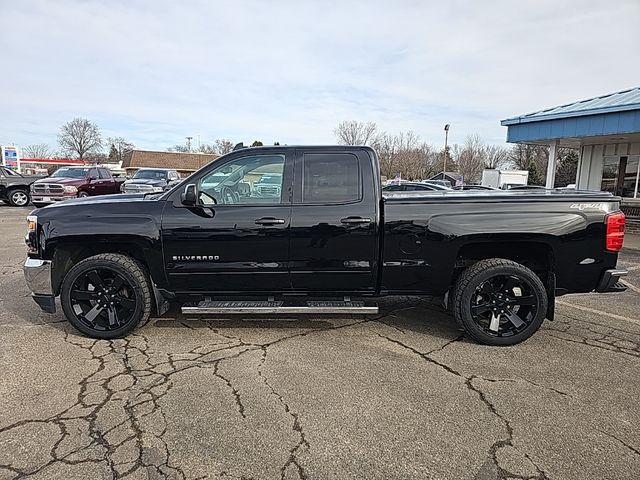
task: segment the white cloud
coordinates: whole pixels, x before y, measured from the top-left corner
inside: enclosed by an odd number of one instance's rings
[[[491,142],[502,143],[506,131],[498,124],[501,118],[637,85],[640,73],[638,60],[640,5],[636,0],[613,2],[596,1],[396,2],[204,1],[156,1],[86,2],[65,0],[0,2],[3,24],[0,41],[4,69],[0,81],[0,143],[30,144],[46,142],[54,144],[59,125],[77,115],[96,120],[105,135],[119,134],[146,148],[165,148],[192,135],[207,141],[223,136],[235,140],[292,143],[333,143],[332,128],[343,119],[373,120],[389,132],[411,129],[428,141],[440,144],[443,123],[452,123],[451,140],[460,142],[465,134],[477,132]]]

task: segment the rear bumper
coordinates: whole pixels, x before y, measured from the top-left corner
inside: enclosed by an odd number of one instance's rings
[[[55,313],[55,297],[52,290],[51,273],[51,261],[29,258],[27,258],[23,268],[26,282],[33,295],[34,301],[45,311],[49,313]]]
[[[599,293],[616,292],[621,292],[626,290],[628,288],[620,282],[619,283],[620,278],[627,275],[627,271],[619,269],[613,269],[611,270],[606,270],[602,276],[595,291]]]

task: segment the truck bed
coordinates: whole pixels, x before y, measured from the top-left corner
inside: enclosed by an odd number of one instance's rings
[[[604,270],[615,267],[617,255],[604,249],[605,216],[619,210],[620,198],[605,192],[562,190],[557,189],[544,191],[455,191],[415,193],[403,192],[384,196],[384,231],[382,289],[391,292],[416,289],[426,283],[430,292],[443,293],[450,287],[452,279],[451,265],[461,265],[478,256],[517,257],[527,252],[538,251],[549,258],[556,280],[558,294],[593,291]]]

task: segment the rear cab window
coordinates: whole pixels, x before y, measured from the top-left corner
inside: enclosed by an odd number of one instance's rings
[[[348,153],[304,153],[302,160],[302,203],[306,204],[331,203],[353,203],[362,200],[362,186],[358,156]]]

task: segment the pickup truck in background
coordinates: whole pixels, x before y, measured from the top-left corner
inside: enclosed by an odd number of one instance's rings
[[[32,175],[24,175],[16,172],[4,166],[0,166],[0,200],[9,205],[19,207],[28,205],[30,201],[30,185],[36,181],[43,178],[42,176]]]
[[[180,181],[180,177],[178,173],[175,169],[149,168],[140,168],[131,179],[125,181],[121,186],[122,193],[156,193],[165,191],[169,189]]]
[[[84,197],[120,193],[122,184],[125,180],[114,177],[108,168],[99,166],[84,166],[80,167],[61,167],[50,176],[36,181],[31,186],[31,199],[34,206],[39,207],[77,197]]]
[[[571,293],[624,291],[624,285],[617,280],[627,272],[615,267],[624,236],[624,216],[619,207],[620,199],[607,193],[570,191],[427,191],[382,195],[377,154],[372,148],[345,146],[308,147],[277,146],[237,149],[199,170],[168,192],[72,200],[33,211],[28,218],[26,279],[36,302],[47,312],[55,312],[55,297],[59,295],[65,316],[79,331],[96,338],[120,338],[149,320],[152,310],[163,315],[170,302],[180,302],[184,314],[371,313],[378,312],[373,300],[384,295],[441,296],[467,337],[490,345],[511,345],[529,338],[546,319],[553,320],[555,297]],[[263,177],[279,178],[279,197],[255,187]]]

